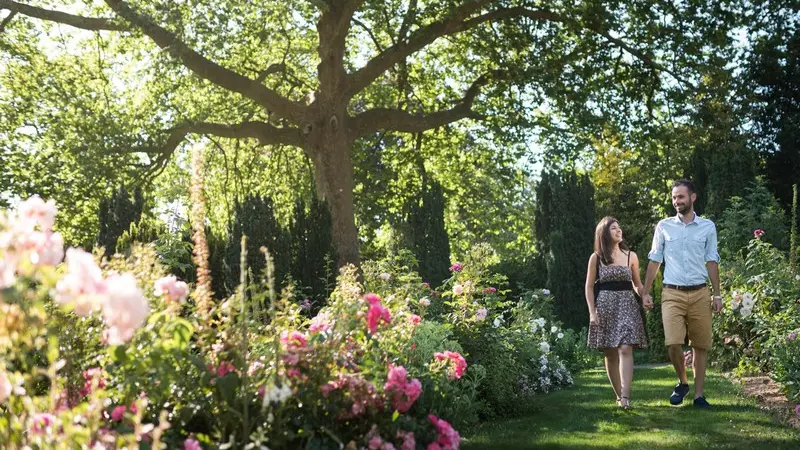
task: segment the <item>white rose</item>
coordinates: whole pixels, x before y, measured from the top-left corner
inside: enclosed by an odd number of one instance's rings
[[[550,345],[546,342],[540,342],[539,347],[541,351],[545,353],[549,353],[550,351]]]
[[[562,339],[564,336],[564,334],[562,333],[558,333],[557,336],[558,339]]]
[[[464,287],[460,284],[457,284],[453,286],[452,290],[455,295],[462,295],[464,291]]]
[[[12,392],[12,385],[6,373],[4,372],[0,372],[0,403],[4,403],[7,398],[9,398]]]
[[[558,331],[558,327],[556,326],[552,326],[550,331],[552,332],[550,333],[556,333]]]
[[[543,289],[542,292],[542,294],[548,296],[546,295],[550,295],[550,291],[547,289]]]

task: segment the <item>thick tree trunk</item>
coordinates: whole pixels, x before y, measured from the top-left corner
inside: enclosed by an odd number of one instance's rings
[[[333,242],[338,256],[338,267],[348,264],[359,265],[358,235],[355,220],[354,195],[354,170],[350,154],[350,143],[341,122],[342,114],[324,114],[325,119],[313,122],[307,141],[311,148],[307,150],[313,161],[317,194],[327,201],[331,210]]]

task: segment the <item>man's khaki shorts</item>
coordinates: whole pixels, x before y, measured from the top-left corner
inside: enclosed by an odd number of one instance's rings
[[[684,291],[666,288],[662,292],[662,303],[661,307],[666,346],[684,344],[686,335],[688,330],[690,347],[702,349],[710,349],[712,342],[712,304],[708,288],[704,287],[693,291]]]

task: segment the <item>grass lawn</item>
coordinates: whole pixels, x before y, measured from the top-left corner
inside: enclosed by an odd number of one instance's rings
[[[738,388],[716,372],[707,376],[707,398],[714,408],[710,410],[700,410],[691,406],[692,390],[682,406],[674,407],[669,404],[668,397],[677,381],[671,365],[635,370],[632,397],[633,410],[623,411],[617,407],[604,371],[592,370],[581,374],[572,388],[538,397],[538,412],[525,417],[485,423],[463,433],[462,450],[491,449],[718,449],[800,449],[800,431],[778,424],[767,414],[756,407],[754,401],[740,396]]]

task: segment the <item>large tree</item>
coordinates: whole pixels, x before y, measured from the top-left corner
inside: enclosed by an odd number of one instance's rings
[[[559,136],[570,126],[591,130],[606,126],[629,126],[648,119],[653,110],[693,89],[709,53],[730,43],[729,30],[737,24],[736,2],[621,1],[451,0],[432,2],[380,0],[323,0],[187,2],[105,0],[103,5],[57,0],[35,5],[9,0],[0,0],[0,8],[11,12],[1,19],[0,33],[14,32],[1,46],[16,60],[8,72],[22,75],[31,70],[46,70],[46,49],[37,54],[31,43],[47,44],[41,33],[50,30],[49,39],[97,49],[97,60],[76,96],[95,89],[107,98],[102,107],[81,112],[81,123],[99,123],[98,114],[111,114],[107,128],[91,128],[97,134],[83,154],[127,155],[126,163],[158,170],[164,167],[181,143],[192,136],[214,136],[230,139],[249,139],[263,145],[300,147],[312,162],[317,193],[331,205],[334,238],[340,263],[359,262],[354,202],[354,155],[359,139],[381,132],[418,133],[461,121],[484,121],[487,134],[508,126],[531,126]],[[126,108],[118,105],[106,95],[119,86],[107,78],[119,76],[120,59],[136,60],[128,79],[138,83]],[[95,32],[66,42],[62,30],[31,23],[31,19]],[[1,137],[9,141],[28,123],[14,112]],[[38,116],[37,125],[46,129],[60,113],[30,109],[23,111]],[[415,100],[414,83],[433,84],[439,94]],[[10,96],[24,105],[34,104],[35,92],[24,98]],[[66,105],[76,101],[67,93],[57,99]],[[571,146],[580,140],[564,138]],[[86,103],[97,99],[87,94]]]

